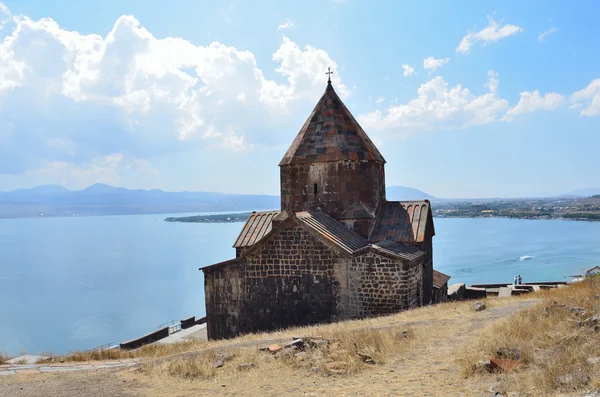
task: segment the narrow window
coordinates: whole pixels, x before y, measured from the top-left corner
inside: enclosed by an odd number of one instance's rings
[[[317,195],[318,190],[318,186],[315,182],[314,187],[314,195]]]

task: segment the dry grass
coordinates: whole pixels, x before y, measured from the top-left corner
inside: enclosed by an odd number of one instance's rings
[[[158,358],[192,351],[213,349],[234,344],[249,343],[267,340],[278,340],[289,339],[296,336],[302,336],[313,337],[327,335],[333,332],[360,330],[375,328],[390,327],[397,323],[416,322],[429,320],[450,318],[455,315],[469,311],[472,303],[462,302],[460,303],[448,303],[424,307],[387,316],[358,320],[345,321],[331,324],[303,327],[295,327],[279,331],[248,334],[232,339],[213,341],[208,342],[196,340],[191,340],[170,344],[151,344],[138,349],[132,350],[108,349],[91,351],[75,351],[62,356],[53,357],[52,361],[82,361],[139,358]],[[487,307],[508,304],[507,300],[486,299]]]
[[[504,392],[517,391],[525,395],[546,396],[556,391],[570,392],[583,390],[593,386],[595,378],[599,375],[599,364],[591,364],[587,359],[600,356],[600,338],[592,326],[580,326],[580,322],[600,312],[600,278],[596,278],[564,288],[557,289],[537,294],[545,300],[542,305],[523,311],[498,322],[483,330],[473,343],[469,344],[460,355],[461,368],[465,376],[482,376],[483,382],[493,376],[478,373],[476,364],[480,361],[493,359],[498,348],[503,347],[520,349],[521,355],[518,368],[513,372],[498,375]],[[572,311],[571,307],[583,307],[588,312],[578,315]]]
[[[8,364],[7,363],[7,362],[10,358],[2,353],[0,351],[0,365]]]
[[[260,372],[267,371],[274,373],[283,369],[300,369],[309,372],[349,374],[357,373],[372,366],[364,361],[364,355],[370,356],[377,365],[385,364],[397,357],[414,341],[421,338],[415,336],[411,329],[431,322],[465,316],[472,312],[473,302],[450,302],[443,304],[424,307],[387,316],[306,327],[299,327],[268,333],[249,334],[234,339],[206,342],[196,354],[185,354],[177,355],[153,362],[145,362],[144,371],[153,375],[166,375],[187,378],[201,378],[237,376],[241,372],[260,368]],[[326,347],[315,349],[307,349],[305,354],[298,355],[297,351],[287,354],[273,355],[257,350],[257,344],[266,345],[283,341],[289,342],[294,337],[322,338],[333,341]],[[485,299],[487,307],[510,305],[515,299]],[[218,359],[225,361],[223,368],[213,368]]]
[[[331,327],[325,332],[319,335],[321,339],[330,340],[328,344],[318,347],[308,347],[303,351],[295,350],[283,351],[277,354],[261,351],[255,347],[241,347],[227,350],[210,348],[198,354],[184,355],[147,363],[143,370],[153,375],[166,375],[192,379],[213,377],[217,375],[224,377],[238,376],[240,372],[247,372],[256,370],[273,372],[284,367],[315,372],[345,374],[356,373],[372,365],[364,361],[367,356],[377,364],[384,364],[401,353],[414,337],[412,331],[390,327],[379,329],[371,328],[348,330],[341,324],[335,328]],[[214,364],[219,360],[225,361],[223,367],[216,369]]]
[[[147,345],[135,350],[107,349],[88,351],[75,351],[63,356],[53,358],[52,361],[83,361],[106,360],[114,360],[132,358],[144,358],[153,359],[180,353],[198,350],[206,346],[208,342],[196,340],[190,340],[172,344],[162,344],[158,343]]]

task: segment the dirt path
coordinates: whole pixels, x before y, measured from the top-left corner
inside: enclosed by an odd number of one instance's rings
[[[499,319],[538,303],[533,300],[523,301],[515,300],[508,304],[490,308],[482,312],[468,312],[458,313],[449,319],[420,321],[418,325],[411,328],[421,335],[402,356],[391,362],[356,375],[326,376],[285,368],[275,373],[261,373],[260,369],[237,381],[212,380],[198,381],[186,381],[174,378],[153,378],[136,372],[111,370],[64,374],[18,375],[0,377],[0,397],[39,396],[73,397],[80,396],[180,396],[216,395],[221,396],[278,396],[282,395],[301,396],[483,396],[491,394],[485,385],[479,385],[461,378],[456,360],[458,353],[477,331]],[[397,323],[398,327],[406,327],[407,323]]]

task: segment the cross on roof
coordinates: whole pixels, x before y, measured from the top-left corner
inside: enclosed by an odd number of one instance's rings
[[[328,72],[325,73],[328,74],[328,81],[329,85],[331,83],[330,76],[330,75],[334,73],[335,72],[332,72],[330,67],[328,67]]]

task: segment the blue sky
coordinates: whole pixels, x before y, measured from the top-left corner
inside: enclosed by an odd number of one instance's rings
[[[327,66],[334,70],[333,85],[385,156],[388,185],[412,186],[438,197],[508,197],[561,194],[579,188],[600,186],[600,168],[595,161],[600,141],[600,51],[600,27],[593,18],[600,10],[598,2],[520,1],[485,2],[471,1],[372,2],[352,0],[224,2],[176,1],[62,1],[0,0],[0,163],[0,191],[53,183],[79,189],[97,181],[132,188],[149,188],[278,194],[280,173],[277,164],[325,88]]]

